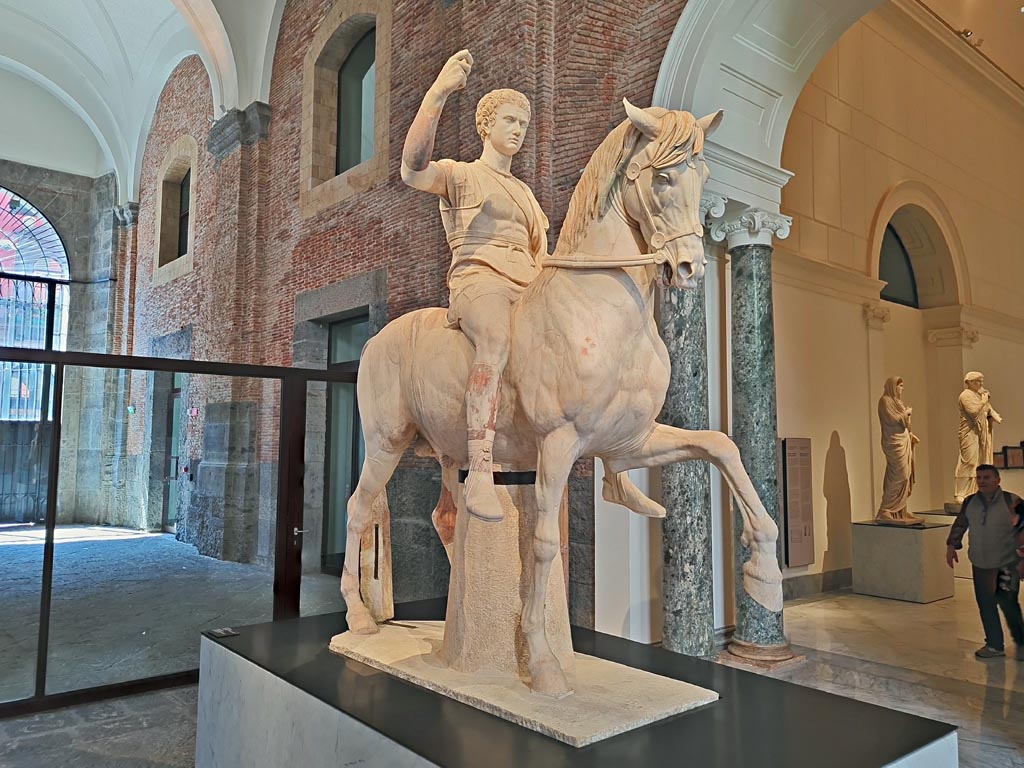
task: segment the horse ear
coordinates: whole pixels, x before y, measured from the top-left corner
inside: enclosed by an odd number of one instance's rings
[[[697,120],[698,124],[702,127],[705,137],[710,136],[719,126],[723,120],[724,114],[723,109],[708,115]]]
[[[653,140],[658,134],[660,126],[660,120],[650,115],[643,110],[631,104],[628,100],[624,98],[623,103],[627,116],[638,131],[649,139]]]

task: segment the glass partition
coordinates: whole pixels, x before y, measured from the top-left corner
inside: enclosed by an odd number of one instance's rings
[[[345,507],[325,500],[329,424],[327,404],[331,387],[353,388],[354,370],[321,371],[6,348],[0,348],[0,395],[7,407],[0,415],[0,579],[0,715],[34,710],[48,697],[69,692],[99,696],[153,678],[186,682],[196,674],[202,631],[343,609],[337,576],[322,572],[332,535],[325,526],[325,509]]]

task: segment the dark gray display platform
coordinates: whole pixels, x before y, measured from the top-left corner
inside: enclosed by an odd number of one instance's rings
[[[239,636],[220,639],[203,637],[196,768],[221,768],[258,764],[263,768],[353,764],[391,766],[430,765],[499,768],[527,766],[692,766],[702,768],[753,768],[759,766],[795,768],[894,766],[901,768],[954,768],[957,764],[956,728],[948,725],[584,629],[572,628],[576,651],[716,690],[722,698],[713,704],[578,749],[327,651],[332,636],[346,629],[344,613],[239,628]],[[397,606],[398,619],[442,619],[444,599]]]

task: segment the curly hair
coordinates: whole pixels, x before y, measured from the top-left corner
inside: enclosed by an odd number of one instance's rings
[[[520,92],[512,89],[498,89],[491,91],[483,96],[478,103],[476,111],[476,128],[481,139],[485,139],[494,122],[497,110],[504,104],[512,104],[522,109],[526,112],[528,119],[532,116],[530,103],[526,96]]]

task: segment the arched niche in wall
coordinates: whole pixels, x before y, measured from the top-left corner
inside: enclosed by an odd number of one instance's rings
[[[961,242],[951,215],[939,196],[928,186],[918,181],[908,180],[895,185],[886,195],[876,211],[871,230],[872,277],[880,279],[880,257],[887,228],[891,226],[910,259],[917,288],[918,307],[922,309],[949,306],[967,306],[971,304],[969,281]]]

